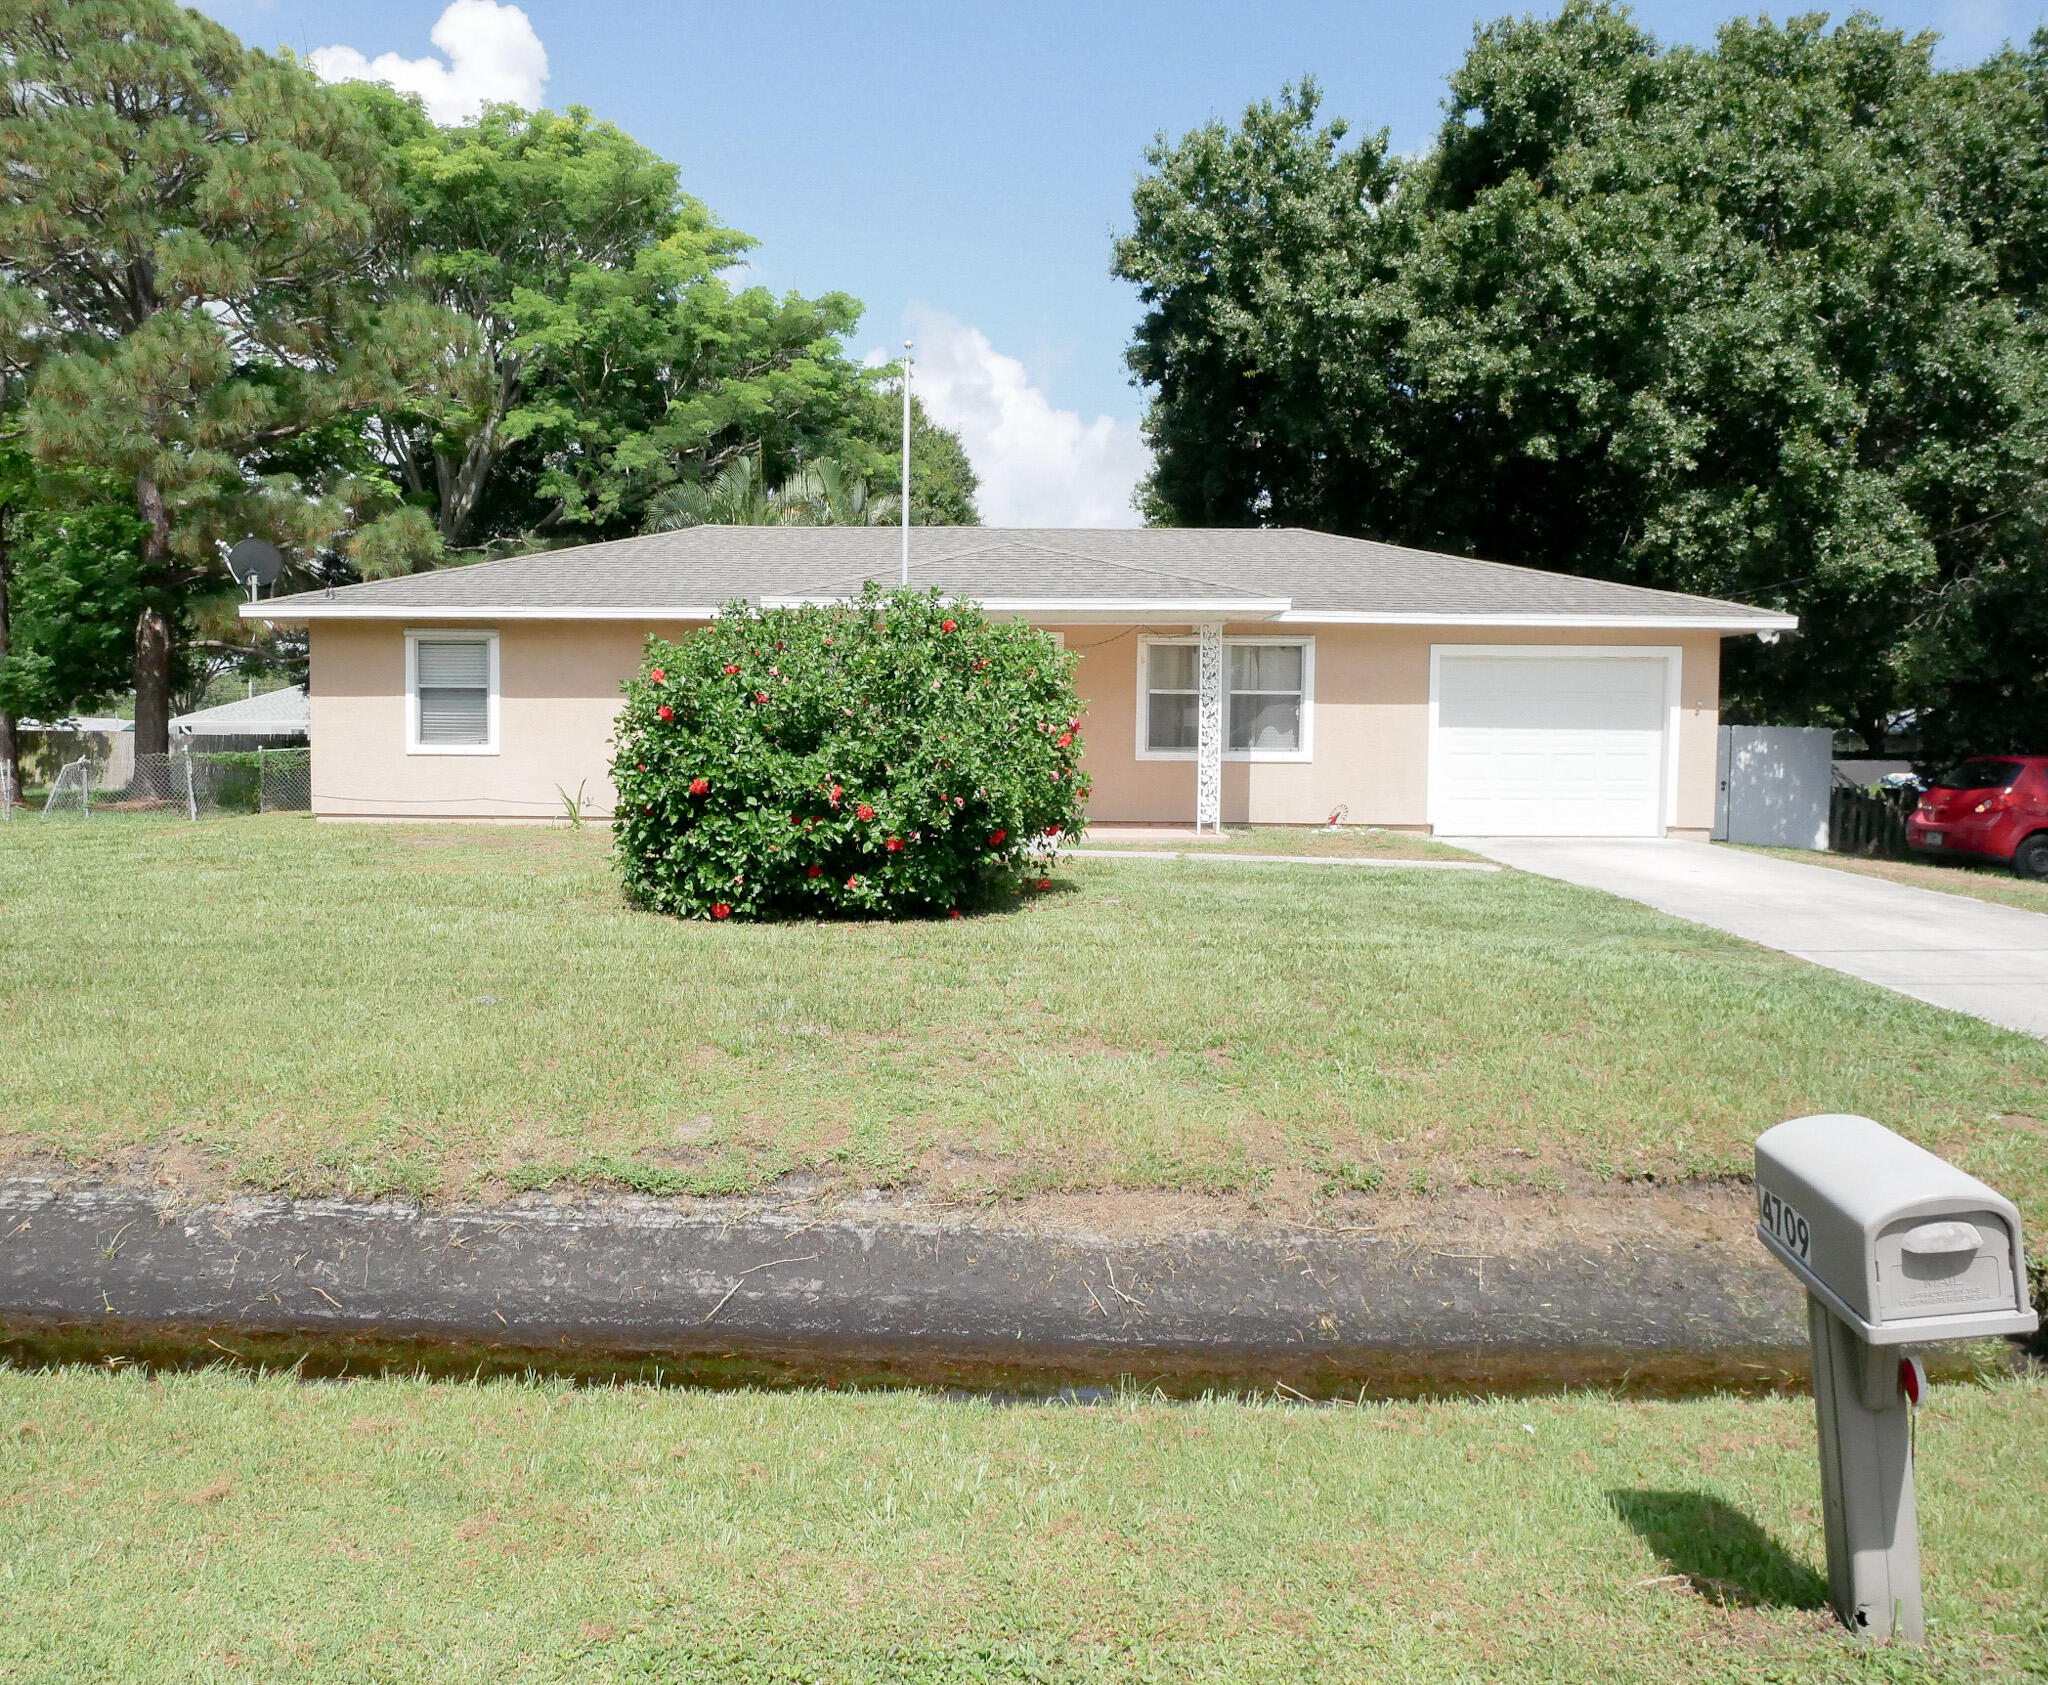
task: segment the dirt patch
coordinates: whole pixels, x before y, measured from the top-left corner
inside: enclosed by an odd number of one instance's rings
[[[1331,1187],[1330,1180],[1303,1170],[1246,1163],[1255,1191],[1125,1188],[1020,1191],[1025,1162],[945,1143],[927,1150],[907,1175],[876,1184],[857,1166],[795,1169],[745,1197],[661,1197],[653,1203],[680,1216],[933,1223],[970,1222],[1056,1238],[1077,1235],[1158,1241],[1192,1234],[1372,1236],[1417,1247],[1484,1247],[1494,1257],[1522,1256],[1560,1245],[1648,1244],[1725,1245],[1748,1236],[1754,1224],[1753,1195],[1746,1180],[1613,1181],[1519,1152],[1494,1165],[1457,1167],[1424,1157],[1383,1159],[1373,1166],[1383,1185],[1371,1191]],[[50,1186],[169,1196],[169,1209],[187,1209],[239,1195],[275,1193],[231,1178],[220,1156],[179,1142],[137,1149],[78,1164],[24,1152],[10,1155],[0,1140],[7,1177]],[[465,1204],[500,1206],[523,1199],[512,1179],[523,1143],[513,1142],[500,1163],[474,1165],[448,1183],[469,1189]],[[745,1142],[745,1130],[718,1141],[702,1117],[685,1117],[673,1145],[642,1150],[645,1162],[686,1166]],[[649,1196],[601,1183],[549,1188],[545,1200],[555,1209],[646,1207]],[[2014,1116],[2003,1121],[2030,1134],[2048,1134],[2038,1120]],[[449,1201],[426,1201],[422,1209],[446,1209]],[[843,1125],[820,1133],[843,1138]]]

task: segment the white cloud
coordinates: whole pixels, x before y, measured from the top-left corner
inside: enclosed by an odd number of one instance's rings
[[[486,101],[509,102],[532,108],[540,105],[549,72],[547,53],[526,13],[519,7],[490,0],[451,0],[429,35],[447,61],[431,57],[409,60],[389,51],[372,60],[353,47],[337,45],[315,49],[309,55],[313,68],[325,81],[362,80],[385,82],[404,92],[419,93],[435,123],[450,124],[474,118]]]
[[[905,315],[916,343],[914,389],[932,418],[958,433],[981,481],[977,500],[983,520],[990,526],[1125,527],[1141,524],[1131,500],[1134,488],[1150,467],[1150,454],[1134,424],[1103,416],[1085,423],[1077,412],[1054,408],[1042,390],[1032,384],[1022,361],[997,352],[982,332],[942,311],[913,306]]]

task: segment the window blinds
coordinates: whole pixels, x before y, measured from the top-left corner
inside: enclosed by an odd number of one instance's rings
[[[485,640],[420,641],[415,645],[419,719],[419,740],[422,745],[485,745],[489,736],[489,647]]]

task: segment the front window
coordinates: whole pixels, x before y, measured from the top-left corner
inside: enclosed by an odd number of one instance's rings
[[[2024,766],[2020,762],[2000,759],[1980,759],[1967,762],[1944,771],[1933,780],[1933,787],[1961,791],[1973,791],[1987,789],[2003,790],[2010,787],[2020,776]]]
[[[409,750],[415,753],[486,754],[496,752],[498,643],[494,633],[408,633],[408,676]]]
[[[1227,648],[1230,686],[1227,744],[1231,749],[1293,751],[1300,749],[1304,654],[1301,644],[1254,644]]]
[[[1311,659],[1308,640],[1225,639],[1225,753],[1236,758],[1302,757],[1306,752]],[[1141,717],[1141,753],[1166,757],[1195,754],[1199,744],[1199,650],[1194,641],[1157,640],[1144,646],[1144,696]]]
[[[1155,751],[1194,751],[1198,746],[1198,706],[1199,702],[1198,649],[1193,645],[1157,644],[1149,650],[1148,747]]]

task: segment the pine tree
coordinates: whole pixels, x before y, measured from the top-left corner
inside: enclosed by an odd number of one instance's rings
[[[401,301],[378,310],[365,283],[392,207],[380,177],[381,141],[353,104],[292,59],[249,50],[218,24],[163,0],[0,0],[0,344],[9,363],[31,379],[27,435],[41,462],[118,472],[147,530],[134,660],[137,751],[165,751],[180,616],[196,594],[221,583],[218,543],[260,524],[266,491],[247,464],[349,411],[391,403],[437,325],[426,307]]]

